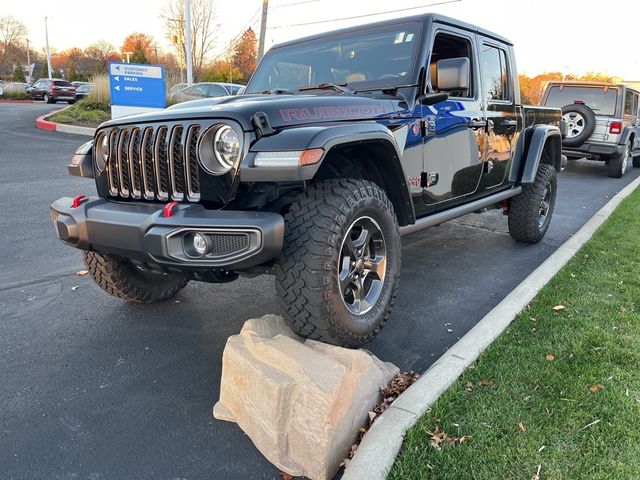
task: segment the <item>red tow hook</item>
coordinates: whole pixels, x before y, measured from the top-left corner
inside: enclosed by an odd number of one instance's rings
[[[86,200],[86,196],[84,195],[79,195],[73,198],[71,208],[78,208],[83,201]]]
[[[510,203],[510,199],[506,199],[502,201],[502,211],[503,215],[508,216],[509,214]]]
[[[166,204],[163,210],[163,215],[165,218],[169,218],[173,216],[173,210],[178,204],[178,202],[174,201],[173,201]]]

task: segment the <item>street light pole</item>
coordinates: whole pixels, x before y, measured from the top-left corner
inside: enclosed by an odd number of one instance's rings
[[[47,60],[48,74],[48,78],[52,78],[51,53],[50,55],[50,53],[48,35],[48,30],[47,17],[45,17],[45,29],[46,51]]]
[[[30,58],[29,45],[29,41],[27,37],[26,41],[27,51],[27,64],[28,80],[27,78],[28,83],[31,83],[32,79],[31,78],[31,67]]]
[[[187,84],[189,85],[193,84],[192,45],[191,3],[190,0],[184,0],[185,27],[185,34],[186,46],[185,44],[186,52],[186,68]]]
[[[260,61],[260,60],[264,54],[265,42],[266,30],[267,24],[268,4],[268,0],[263,0],[262,13],[260,31],[259,45],[258,48],[257,60]]]

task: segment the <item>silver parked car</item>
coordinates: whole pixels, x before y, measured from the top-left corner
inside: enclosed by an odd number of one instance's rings
[[[171,96],[172,101],[176,103],[212,97],[219,97],[232,95],[236,95],[239,89],[243,87],[243,85],[239,85],[226,83],[207,82],[193,84],[178,91]]]
[[[541,105],[562,108],[563,118],[567,125],[567,134],[563,142],[563,154],[570,159],[587,158],[606,162],[609,177],[622,178],[631,162],[635,167],[640,167],[640,92],[623,84],[570,81],[563,82],[551,82],[547,85]]]

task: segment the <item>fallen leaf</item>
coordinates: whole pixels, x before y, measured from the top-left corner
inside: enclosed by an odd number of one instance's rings
[[[473,383],[471,381],[467,381],[467,383],[465,385],[465,390],[468,392],[472,392],[473,390]]]
[[[566,308],[564,305],[557,305],[553,307],[553,311],[556,312],[563,310]]]
[[[481,386],[490,386],[494,384],[494,382],[489,380],[481,380],[477,383]]]
[[[527,431],[526,427],[525,426],[521,421],[519,424],[518,422],[518,426],[521,432],[523,432],[523,433]]]
[[[547,361],[551,361],[555,360],[555,356],[551,353],[549,353],[546,355],[546,359]]]
[[[452,333],[454,331],[450,329],[447,329],[448,334],[449,333]]]
[[[295,477],[285,472],[282,472],[281,470],[280,475],[281,475],[283,480],[294,480],[295,478]]]
[[[605,388],[604,386],[600,384],[595,384],[597,385],[593,385],[588,389],[593,393],[595,393]]]
[[[84,276],[88,274],[89,273],[88,270],[83,270],[76,272],[76,275],[79,276]]]
[[[368,412],[369,418],[369,422],[371,423],[376,418],[377,414],[376,412],[370,411]]]
[[[79,287],[80,286],[75,286],[71,287],[71,289],[72,291],[76,291]]]

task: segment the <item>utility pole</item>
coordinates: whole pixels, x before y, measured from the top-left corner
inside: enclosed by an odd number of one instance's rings
[[[187,84],[190,85],[193,83],[192,40],[191,8],[190,0],[184,0],[185,28],[185,37],[186,43],[185,47],[186,51],[186,66]]]
[[[260,32],[259,44],[258,49],[257,60],[260,61],[264,54],[265,44],[265,40],[267,25],[268,4],[268,0],[263,0],[262,13]]]
[[[130,63],[130,56],[134,53],[132,52],[122,52],[125,56],[126,54],[126,63]]]
[[[26,41],[27,51],[27,71],[28,75],[27,82],[30,83],[32,82],[31,75],[31,65],[30,58],[29,45],[29,41],[27,37]]]
[[[50,55],[50,53],[48,35],[48,30],[47,17],[45,17],[45,29],[46,51],[47,60],[48,74],[48,78],[52,78],[51,53]]]

